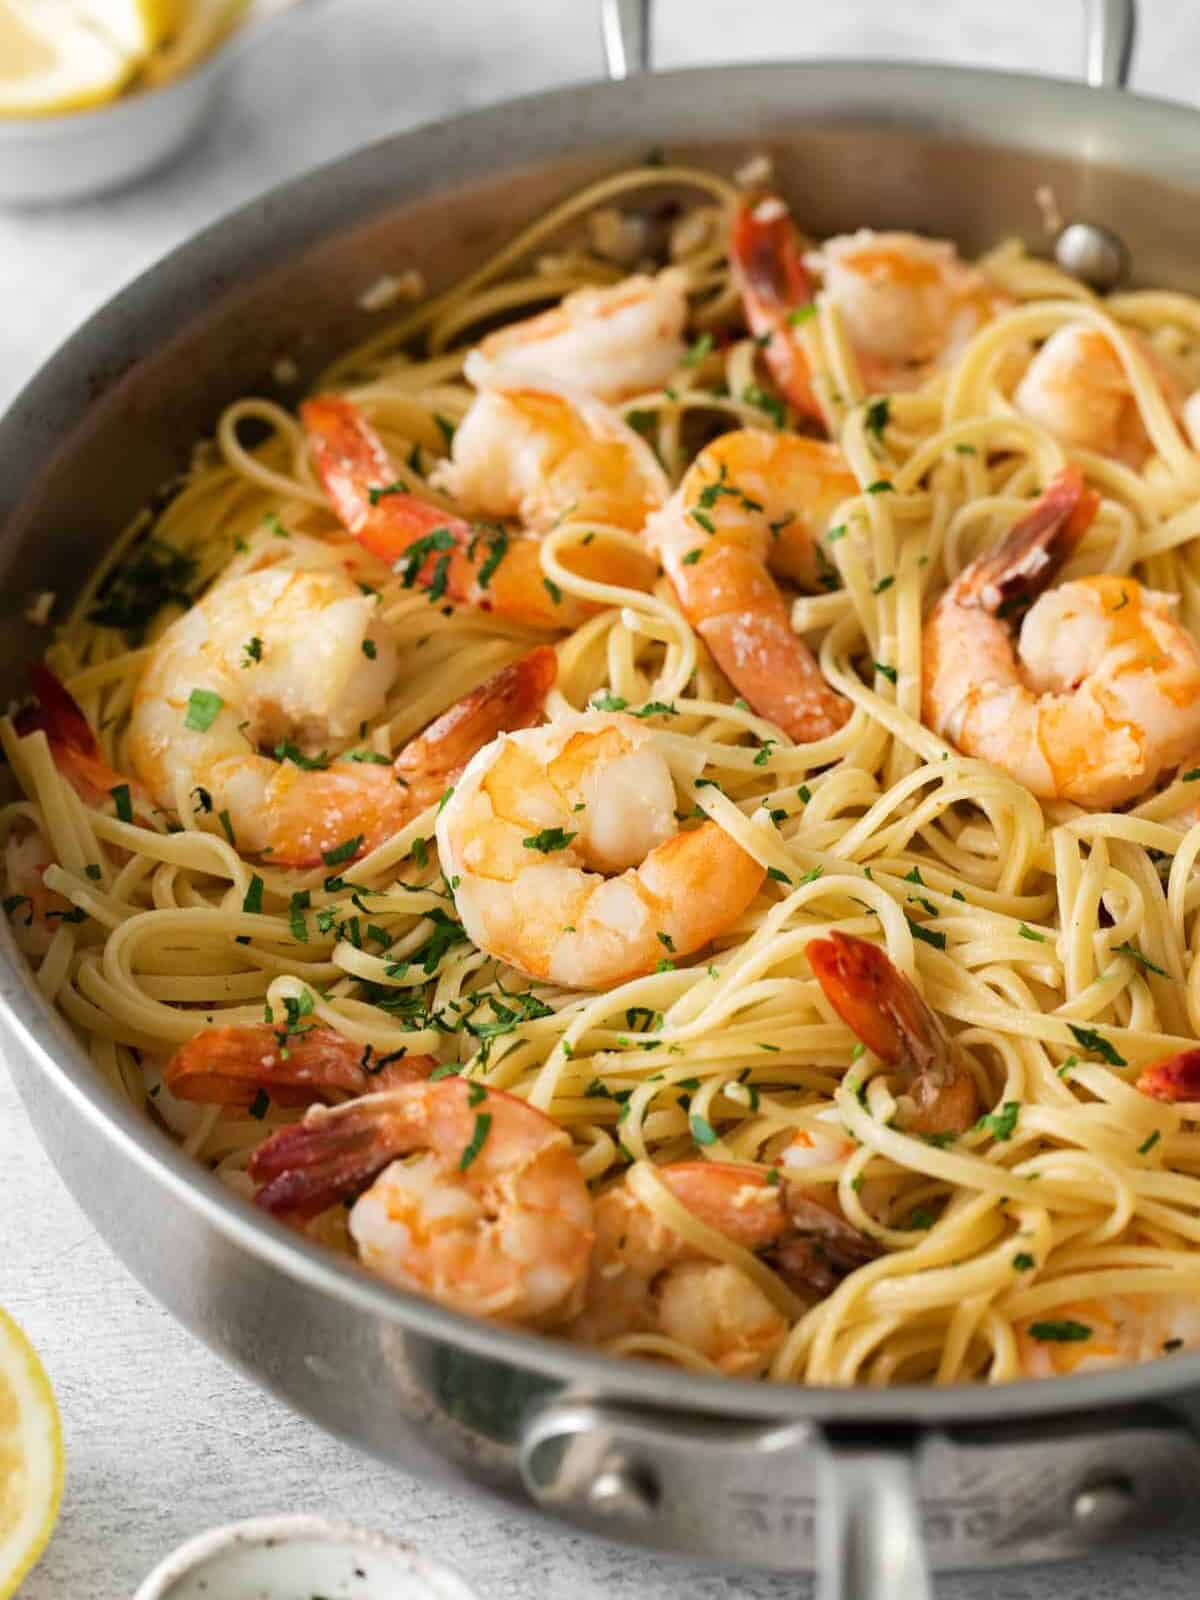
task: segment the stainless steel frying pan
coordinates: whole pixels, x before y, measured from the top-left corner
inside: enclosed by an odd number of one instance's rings
[[[933,1567],[991,1566],[1065,1556],[1193,1515],[1200,1454],[1200,1355],[1107,1375],[994,1389],[856,1391],[759,1385],[624,1363],[465,1318],[371,1280],[242,1204],[107,1091],[9,945],[0,952],[0,1002],[12,1068],[40,1136],[81,1205],[135,1275],[208,1344],[321,1425],[408,1469],[453,1474],[616,1538],[784,1572],[820,1567],[825,1595],[924,1597]],[[167,258],[86,324],[37,377],[0,424],[0,571],[6,612],[0,654],[5,694],[19,692],[22,665],[43,643],[20,618],[27,593],[70,592],[124,519],[176,471],[227,400],[272,387],[272,364],[288,354],[307,372],[374,324],[355,299],[384,269],[415,264],[440,286],[562,194],[657,147],[729,171],[763,148],[814,232],[896,224],[956,238],[970,251],[1014,233],[1047,247],[1037,190],[1048,186],[1067,221],[1102,225],[1128,248],[1134,278],[1200,291],[1200,114],[1120,92],[1134,33],[1132,0],[1089,6],[1088,86],[1033,77],[898,64],[773,64],[648,76],[647,5],[609,0],[603,15],[614,82],[535,97],[389,139],[260,199]],[[1111,237],[1082,229],[1065,240],[1101,278],[1120,263]]]

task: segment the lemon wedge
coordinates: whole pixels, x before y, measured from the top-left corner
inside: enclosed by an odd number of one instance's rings
[[[46,1373],[23,1331],[0,1309],[0,1600],[10,1600],[46,1545],[57,1516],[62,1487],[64,1459],[59,1413]]]
[[[183,9],[181,0],[74,0],[76,9],[84,19],[109,38],[122,53],[141,62],[173,36],[181,25]]]
[[[107,102],[120,93],[137,64],[105,35],[88,26],[63,0],[0,0],[0,116],[20,117],[52,114],[85,108]]]

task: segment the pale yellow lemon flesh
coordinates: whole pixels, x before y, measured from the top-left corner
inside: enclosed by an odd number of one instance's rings
[[[103,33],[88,24],[66,0],[0,0],[0,117],[24,117],[55,114],[104,104],[120,93],[138,65]]]
[[[49,1380],[28,1339],[13,1320],[0,1309],[0,1600],[10,1600],[44,1549],[54,1525],[61,1497],[64,1459],[60,1419]]]

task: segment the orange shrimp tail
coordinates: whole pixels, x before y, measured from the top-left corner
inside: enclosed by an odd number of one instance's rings
[[[376,1107],[352,1105],[328,1114],[313,1113],[301,1123],[279,1130],[253,1152],[247,1170],[258,1187],[255,1203],[273,1215],[299,1220],[309,1220],[339,1201],[358,1196],[403,1149],[407,1139],[392,1137],[387,1116]]]
[[[911,981],[902,974],[882,949],[866,940],[834,931],[824,940],[811,941],[807,947],[808,961],[828,1001],[857,1038],[882,1060],[892,1065],[925,1065],[941,1043],[940,1029],[933,1015]]]
[[[784,203],[773,196],[760,196],[753,202],[744,199],[736,210],[731,227],[730,254],[751,332],[758,338],[767,340],[764,353],[772,375],[792,405],[806,416],[822,422],[822,413],[813,391],[809,364],[797,337],[791,314],[813,302],[814,284],[803,263],[799,236]]]
[[[243,1108],[250,1106],[263,1091],[279,1106],[294,1107],[390,1089],[429,1075],[436,1063],[430,1056],[380,1056],[326,1027],[314,1027],[304,1033],[284,1036],[265,1023],[206,1028],[174,1053],[163,1073],[167,1087],[176,1097],[193,1102]]]
[[[1059,473],[1026,515],[1017,522],[995,551],[975,562],[963,577],[961,603],[974,604],[995,615],[1006,614],[1030,601],[1048,587],[1089,528],[1100,506],[1100,495],[1085,485],[1080,468],[1070,464]]]
[[[1172,1103],[1200,1101],[1200,1048],[1192,1048],[1163,1059],[1143,1069],[1136,1083],[1138,1091],[1156,1100]]]
[[[498,525],[473,526],[470,522],[394,485],[397,475],[383,443],[360,411],[343,398],[326,394],[305,402],[300,412],[316,467],[336,516],[359,543],[377,557],[399,567],[406,585],[424,588],[452,602],[495,613],[529,627],[557,630],[574,628],[599,608],[566,597],[543,579],[539,540],[510,533]],[[652,581],[644,562],[619,566],[618,578],[639,575],[641,587]],[[575,562],[587,574],[587,562]]]
[[[547,695],[557,679],[558,661],[554,648],[540,645],[487,680],[447,710],[401,752],[395,763],[395,773],[407,782],[411,791],[438,791],[465,766],[474,754],[499,734],[528,727],[539,721]],[[431,774],[437,775],[431,786]]]
[[[28,666],[28,677],[37,702],[19,712],[14,720],[16,731],[23,737],[39,731],[45,733],[55,765],[86,803],[96,805],[107,799],[113,789],[129,782],[108,764],[84,712],[55,673],[41,662]]]

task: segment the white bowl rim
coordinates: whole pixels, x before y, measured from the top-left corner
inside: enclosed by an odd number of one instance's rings
[[[133,1600],[170,1600],[171,1589],[187,1576],[201,1571],[216,1558],[237,1545],[271,1546],[307,1541],[382,1553],[407,1561],[415,1574],[432,1577],[457,1587],[459,1595],[448,1593],[445,1600],[476,1600],[475,1592],[457,1572],[405,1542],[377,1532],[315,1514],[299,1513],[266,1515],[222,1524],[192,1537],[169,1553],[149,1574],[133,1596]]]

